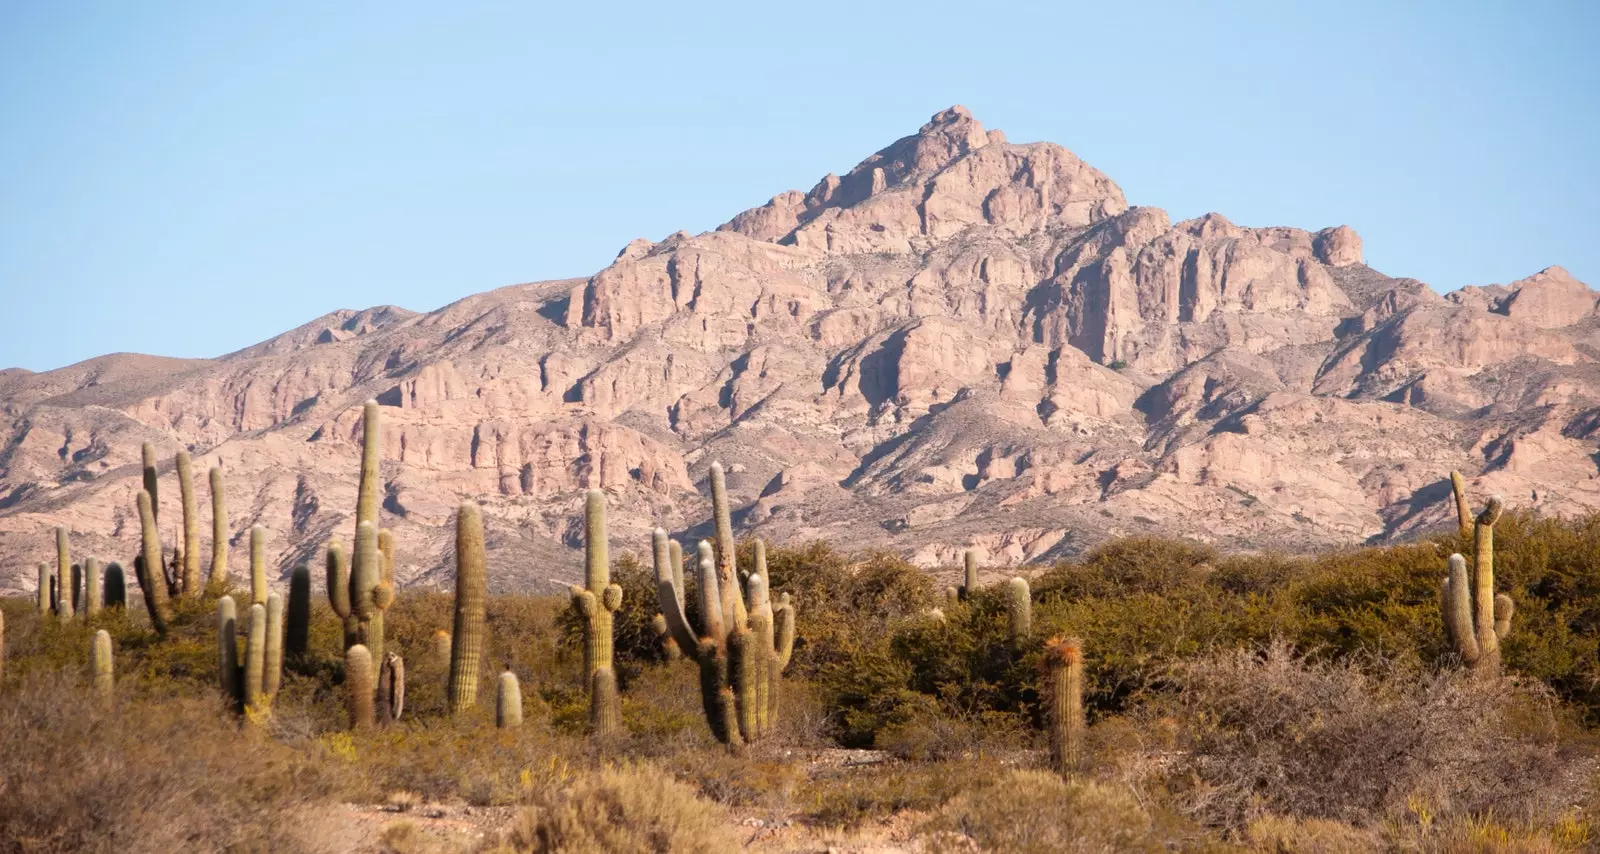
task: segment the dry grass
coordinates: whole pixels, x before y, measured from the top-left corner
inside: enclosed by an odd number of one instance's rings
[[[507,854],[587,854],[598,852],[617,854],[719,854],[739,849],[740,841],[732,832],[724,809],[698,796],[694,789],[665,776],[660,769],[644,766],[626,765],[580,776],[566,786],[542,788],[520,816],[505,842],[495,850]]]

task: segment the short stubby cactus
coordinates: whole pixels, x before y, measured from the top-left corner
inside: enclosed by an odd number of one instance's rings
[[[265,605],[268,591],[266,548],[266,530],[260,525],[253,525],[250,531],[250,559],[251,603]]]
[[[480,675],[480,667],[486,639],[485,619],[487,588],[483,532],[480,508],[474,501],[461,504],[457,518],[456,551],[457,569],[455,609],[448,690],[449,707],[452,714],[458,714],[475,706]]]
[[[1082,642],[1077,638],[1052,638],[1045,646],[1043,659],[1044,671],[1044,693],[1049,716],[1051,760],[1056,770],[1065,777],[1075,773],[1081,765],[1085,723],[1083,705],[1083,665]]]
[[[500,674],[497,687],[496,710],[496,725],[501,729],[519,727],[523,721],[523,703],[519,682],[514,672],[508,669]]]
[[[284,649],[285,656],[292,661],[302,661],[308,652],[311,609],[311,580],[309,567],[302,563],[295,566],[291,572],[288,603],[287,604]]]
[[[87,618],[96,617],[102,611],[104,600],[102,585],[102,570],[98,558],[90,557],[85,560],[84,569],[84,602],[85,614]]]
[[[212,504],[212,559],[210,571],[207,581],[207,591],[217,596],[228,586],[228,567],[229,527],[227,515],[223,471],[218,467],[212,467],[208,472]]]
[[[978,590],[979,569],[976,551],[969,549],[963,552],[964,572],[964,582],[957,590],[959,600],[965,601],[971,598]]]
[[[159,505],[158,478],[155,447],[152,443],[146,442],[141,445],[143,489],[150,495],[152,506],[152,515],[159,517]]]
[[[1018,643],[1027,640],[1031,632],[1031,592],[1027,579],[1019,576],[1011,578],[1007,585],[1007,607],[1010,640]]]
[[[104,608],[126,608],[126,585],[125,572],[121,564],[117,562],[113,562],[106,567],[104,583]]]
[[[1447,636],[1453,649],[1462,661],[1475,672],[1487,675],[1498,674],[1500,666],[1500,644],[1510,633],[1515,604],[1508,595],[1494,593],[1494,558],[1493,529],[1503,510],[1503,500],[1498,496],[1493,496],[1475,520],[1473,578],[1469,583],[1466,558],[1456,553],[1449,557],[1449,573],[1443,581],[1441,591],[1441,608]]]
[[[112,640],[108,631],[101,629],[94,635],[91,651],[91,665],[95,693],[105,702],[113,696],[115,684]]]
[[[38,566],[37,610],[41,614],[48,614],[53,606],[51,591],[54,580],[53,575],[47,563],[41,562]]]
[[[148,491],[140,491],[137,501],[141,527],[141,551],[136,566],[142,591],[153,628],[163,637],[172,618],[165,581],[162,575],[162,549],[152,496]]]
[[[218,664],[219,686],[224,695],[236,701],[242,696],[241,679],[238,656],[237,639],[237,615],[235,599],[226,595],[217,600]]]
[[[370,730],[375,723],[374,704],[373,665],[370,652],[365,646],[357,644],[347,649],[345,660],[345,680],[347,708],[350,730]]]
[[[449,668],[452,651],[452,642],[451,633],[441,629],[434,632],[431,642],[431,653],[434,663],[442,668]]]
[[[616,693],[613,687],[609,694],[595,690],[595,685],[607,680],[614,687],[614,616],[622,601],[622,587],[610,582],[605,497],[603,491],[591,489],[586,493],[585,526],[586,557],[585,586],[571,588],[573,607],[585,618],[584,637],[584,657],[585,679],[590,689],[591,719],[596,736],[612,735],[611,729],[619,719],[615,709],[600,709],[601,704],[616,704]],[[609,676],[600,676],[600,671],[608,671]]]
[[[201,572],[199,519],[193,481],[192,463],[188,452],[180,451],[176,456],[176,469],[178,474],[181,500],[183,541],[180,580],[180,589],[185,597],[198,597],[201,593]]]

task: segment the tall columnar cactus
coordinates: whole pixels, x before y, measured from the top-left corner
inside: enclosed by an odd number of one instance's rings
[[[1441,605],[1447,637],[1459,658],[1475,672],[1487,675],[1498,674],[1500,666],[1500,644],[1510,633],[1514,604],[1508,595],[1494,593],[1493,544],[1493,529],[1503,510],[1503,500],[1498,496],[1493,496],[1475,520],[1473,579],[1469,584],[1466,559],[1457,553],[1449,558],[1449,573],[1442,585]]]
[[[265,604],[268,590],[267,571],[267,564],[265,552],[266,544],[266,530],[260,525],[253,525],[250,532],[250,551],[251,599],[252,604]]]
[[[187,452],[179,451],[176,456],[176,467],[179,479],[182,513],[183,540],[182,567],[180,578],[181,589],[184,596],[192,599],[201,595],[201,569],[199,523],[191,460]]]
[[[451,714],[458,714],[476,705],[481,659],[486,639],[485,618],[487,588],[484,543],[481,512],[475,501],[461,504],[457,518],[456,549],[457,568],[455,608],[448,693]]]
[[[260,714],[266,710],[268,700],[264,691],[264,677],[266,665],[267,615],[265,605],[260,603],[251,605],[247,631],[243,679],[244,707],[247,714]]]
[[[49,577],[50,600],[50,612],[59,614],[60,592],[59,580],[53,571],[52,571]]]
[[[84,605],[86,618],[93,618],[99,615],[104,605],[102,585],[102,571],[99,559],[92,557],[85,559],[84,598]]]
[[[682,581],[674,577],[665,531],[658,529],[653,533],[658,605],[680,650],[691,651],[699,663],[702,701],[711,731],[721,741],[732,746],[758,739],[775,725],[781,674],[789,663],[794,641],[794,607],[785,595],[775,607],[769,599],[766,576],[752,572],[748,584],[752,596],[748,612],[740,601],[741,619],[725,619],[723,581],[711,543],[701,541],[696,573],[702,624],[698,633],[690,624],[684,611]]]
[[[161,635],[165,636],[171,615],[168,593],[162,573],[162,548],[151,494],[147,491],[140,491],[137,501],[141,525],[141,553],[136,564],[140,584],[153,628]]]
[[[60,593],[57,615],[64,620],[70,620],[74,615],[73,590],[69,589],[71,581],[70,554],[68,542],[68,530],[64,527],[56,527],[55,533],[57,557],[58,589]]]
[[[226,507],[224,477],[221,467],[212,467],[208,474],[211,494],[212,512],[212,558],[210,572],[207,581],[207,590],[214,595],[219,595],[228,585],[228,566],[229,526]]]
[[[710,474],[716,541],[716,571],[720,589],[722,617],[725,624],[743,624],[748,619],[740,592],[739,579],[736,563],[736,548],[731,525],[731,511],[726,489],[724,471],[720,462],[713,462],[710,467]]]
[[[501,673],[498,679],[496,706],[496,726],[501,729],[520,727],[523,721],[523,703],[519,682],[514,672],[508,669]]]
[[[326,586],[331,609],[342,621],[344,636],[344,648],[347,649],[359,642],[358,635],[358,623],[351,606],[349,578],[349,564],[340,544],[336,541],[330,543],[327,550],[326,567]]]
[[[356,523],[370,522],[377,527],[382,488],[380,464],[381,452],[381,439],[379,417],[379,407],[376,401],[368,399],[363,406],[363,453],[361,462]]]
[[[237,641],[237,614],[235,600],[230,596],[224,595],[217,601],[218,670],[219,686],[225,696],[236,701],[242,696],[242,690]]]
[[[51,593],[51,588],[54,581],[53,575],[47,563],[41,562],[38,565],[38,576],[37,609],[41,615],[49,613],[53,605]]]
[[[1007,607],[1010,638],[1015,642],[1025,641],[1031,635],[1031,593],[1028,581],[1022,577],[1018,576],[1011,578],[1007,585]]]
[[[158,480],[155,449],[152,443],[146,442],[141,445],[143,488],[151,497],[152,509],[152,516],[159,516],[159,505]]]
[[[266,622],[265,655],[261,691],[269,705],[277,693],[281,684],[283,668],[285,631],[284,602],[282,595],[277,592],[271,592],[268,597],[266,607]]]
[[[354,560],[351,569],[349,583],[350,610],[355,621],[357,641],[368,647],[371,655],[381,663],[384,645],[383,614],[393,600],[392,563],[387,562],[380,546],[380,533],[373,522],[363,521],[358,525]],[[384,579],[385,563],[390,565],[390,578]]]
[[[1459,471],[1451,471],[1450,476],[1457,514],[1459,535],[1465,538],[1472,535],[1474,524],[1466,491],[1465,479]]]
[[[126,608],[126,583],[125,572],[120,562],[113,562],[106,567],[104,583],[104,608]]]
[[[382,726],[388,726],[400,720],[403,713],[405,693],[405,676],[403,658],[394,652],[385,653],[383,662],[380,667],[377,694],[377,722]]]
[[[1068,776],[1076,772],[1081,765],[1083,737],[1086,726],[1083,707],[1083,665],[1082,642],[1077,638],[1052,638],[1045,646],[1044,654],[1045,682],[1044,689],[1049,717],[1051,760],[1058,773]]]
[[[571,587],[573,607],[586,618],[584,633],[584,671],[591,702],[591,721],[597,728],[594,734],[602,736],[613,734],[617,715],[615,711],[601,708],[602,704],[616,704],[613,649],[614,645],[614,616],[622,601],[622,588],[610,582],[605,497],[603,491],[592,489],[586,492],[585,532],[586,556],[585,587]],[[612,688],[609,692],[597,689],[600,684],[608,681]]]
[[[309,568],[303,563],[295,566],[291,572],[286,618],[286,635],[284,645],[285,655],[292,661],[302,661],[308,652],[311,609],[311,581]]]
[[[103,701],[109,701],[113,695],[115,686],[112,640],[108,631],[103,629],[98,631],[94,637],[91,649],[91,665],[95,693]]]
[[[375,645],[369,636],[375,611],[373,594],[377,587],[381,573],[378,539],[381,492],[379,409],[375,400],[367,400],[362,408],[362,455],[360,467],[356,513],[355,545],[349,568],[351,626],[355,630],[346,644],[359,643],[367,646],[376,666],[381,663],[383,656],[381,640]],[[371,535],[363,534],[363,525],[371,528]],[[378,628],[381,633],[381,614]]]
[[[963,553],[964,567],[964,583],[958,590],[958,597],[962,602],[970,599],[977,591],[979,584],[979,570],[977,554],[975,550],[968,549]]]
[[[346,698],[350,729],[358,731],[372,728],[375,722],[374,707],[373,665],[370,652],[364,645],[352,645],[346,652],[345,665],[345,676]]]
[[[72,612],[75,617],[83,615],[85,604],[82,591],[83,583],[83,569],[80,563],[73,563],[70,572],[70,585],[69,596]]]

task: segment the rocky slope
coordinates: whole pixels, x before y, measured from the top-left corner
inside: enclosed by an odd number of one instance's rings
[[[153,441],[167,460],[180,447],[227,471],[234,531],[266,525],[277,571],[312,556],[330,536],[351,536],[362,400],[384,404],[385,521],[400,537],[403,582],[445,583],[453,506],[468,496],[485,504],[497,585],[529,589],[575,577],[582,488],[612,492],[614,540],[643,552],[653,524],[692,536],[705,529],[704,475],[713,458],[728,464],[739,527],[782,542],[824,537],[845,548],[886,547],[935,565],[976,544],[995,563],[1048,560],[1114,535],[1159,531],[1243,547],[1306,548],[1404,536],[1447,521],[1447,471],[1462,468],[1477,489],[1558,514],[1600,507],[1596,439],[1600,431],[1600,330],[1596,293],[1556,266],[1509,285],[1467,288],[1448,295],[1363,267],[1360,238],[1350,229],[1245,228],[1215,214],[1175,223],[1160,209],[1129,206],[1115,182],[1053,143],[1012,144],[955,106],[845,173],[739,214],[711,233],[634,241],[591,279],[507,286],[422,315],[391,307],[337,313],[215,361],[114,354],[44,374],[0,371],[0,589],[30,590],[36,562],[53,554],[48,529],[70,525],[76,554],[132,555],[140,442]],[[169,538],[177,522],[176,482],[161,492]]]

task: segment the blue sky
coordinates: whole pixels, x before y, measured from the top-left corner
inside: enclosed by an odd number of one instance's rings
[[[1160,206],[1180,218],[1215,210],[1244,225],[1355,226],[1373,267],[1448,288],[1515,279],[1556,263],[1600,288],[1600,67],[1591,44],[1600,24],[1600,3],[1019,3],[587,4],[350,2],[0,2],[0,366],[50,369],[109,351],[219,356],[337,309],[392,303],[423,311],[501,284],[592,274],[632,238],[711,229],[739,210],[848,167],[956,102],[1015,141],[1061,142],[1120,183],[1132,203]]]

